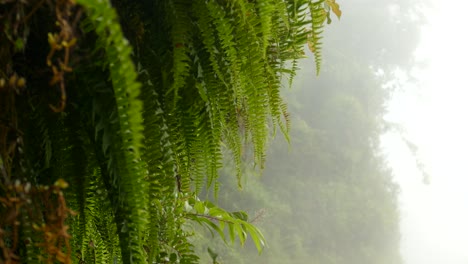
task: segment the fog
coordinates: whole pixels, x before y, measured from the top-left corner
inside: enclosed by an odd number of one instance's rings
[[[421,41],[415,53],[415,58],[423,67],[415,66],[409,74],[414,78],[412,82],[402,82],[399,92],[395,94],[390,103],[387,119],[400,124],[404,127],[403,136],[419,147],[416,156],[401,142],[399,133],[389,133],[383,137],[384,146],[396,178],[401,187],[400,201],[401,211],[401,227],[402,237],[401,250],[406,264],[428,263],[447,263],[460,264],[468,262],[468,252],[465,247],[468,243],[468,204],[466,156],[468,127],[465,121],[468,108],[464,100],[468,95],[465,82],[468,39],[461,33],[466,23],[464,11],[468,6],[465,1],[438,1],[425,11],[428,23],[423,27]],[[420,163],[427,174],[429,185],[424,185],[421,181],[423,172],[415,166],[414,160]]]
[[[230,210],[246,209],[265,234],[268,244],[260,257],[251,249],[228,249],[200,238],[200,250],[205,251],[209,247],[218,251],[222,263],[413,264],[468,264],[468,182],[466,160],[468,126],[466,120],[468,91],[465,84],[468,38],[464,36],[468,4],[463,1],[382,0],[357,0],[353,1],[339,1],[343,14],[340,21],[332,16],[333,23],[327,26],[323,42],[323,62],[320,76],[315,76],[315,64],[309,52],[291,89],[286,89],[285,96],[288,102],[292,127],[290,144],[279,135],[271,143],[266,168],[262,173],[246,170],[246,176],[242,181],[244,188],[240,193],[233,177],[224,177],[219,202]],[[233,174],[228,165],[223,174]]]

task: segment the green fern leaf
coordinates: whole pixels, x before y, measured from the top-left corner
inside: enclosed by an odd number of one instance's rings
[[[136,81],[137,73],[130,57],[131,49],[120,28],[115,11],[108,1],[79,0],[78,2],[84,6],[99,38],[98,45],[104,49],[106,54],[106,64],[109,68],[115,95],[120,130],[121,144],[120,154],[115,157],[121,157],[109,164],[120,166],[120,170],[113,176],[118,178],[119,202],[116,206],[120,208],[119,219],[121,248],[125,264],[137,261],[141,263],[146,262],[142,250],[142,236],[148,221],[146,184],[144,180],[146,176],[146,172],[140,157],[140,151],[142,147],[143,134],[142,103],[138,98],[141,84]]]

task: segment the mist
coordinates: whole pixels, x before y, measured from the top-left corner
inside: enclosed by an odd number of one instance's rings
[[[406,263],[467,263],[468,255],[466,248],[468,241],[468,229],[466,225],[468,218],[466,165],[466,156],[465,151],[468,146],[466,136],[468,129],[463,121],[468,110],[463,100],[467,94],[464,83],[464,65],[468,58],[468,53],[465,48],[468,43],[467,39],[459,33],[464,22],[462,9],[467,5],[461,1],[435,1],[424,11],[428,23],[421,29],[421,40],[414,54],[416,64],[408,74],[413,81],[403,81],[399,90],[390,100],[387,120],[401,124],[404,129],[403,133],[389,133],[383,136],[384,146],[396,179],[400,185],[401,230],[402,234],[401,249]],[[416,152],[412,151],[399,140],[401,135],[417,147]],[[425,178],[426,184],[421,184],[421,178]]]
[[[467,172],[468,126],[466,122],[468,91],[465,84],[468,39],[465,35],[467,1],[457,0],[197,0],[140,1],[124,0],[80,0],[74,1],[0,0],[0,264],[29,263],[121,263],[304,264],[468,264],[468,181]]]
[[[221,263],[255,263],[438,264],[444,263],[457,264],[468,263],[468,226],[468,203],[466,157],[468,127],[465,122],[467,92],[463,84],[464,65],[468,59],[467,40],[463,35],[464,15],[467,5],[462,1],[385,0],[381,1],[360,0],[356,1],[339,1],[343,15],[339,21],[335,16],[325,32],[321,74],[317,76],[312,54],[300,64],[301,69],[292,86],[284,94],[289,104],[291,124],[290,143],[279,133],[271,141],[265,170],[260,172],[246,168],[240,191],[234,177],[224,177],[221,183],[224,191],[217,198],[220,204],[232,210],[247,210],[264,233],[268,243],[263,254],[259,256],[248,242],[245,248],[220,246],[220,241],[198,237],[199,251],[206,252],[207,248],[216,250]],[[232,174],[235,166],[227,161],[223,174]]]

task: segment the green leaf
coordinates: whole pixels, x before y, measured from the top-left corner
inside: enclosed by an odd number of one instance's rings
[[[247,231],[253,240],[259,254],[261,254],[263,250],[264,244],[265,246],[265,241],[263,236],[261,232],[256,228],[253,225],[247,224],[245,227]]]
[[[234,243],[236,235],[235,237],[235,235],[234,224],[232,223],[228,223],[229,232],[231,243]]]
[[[246,233],[243,228],[241,224],[239,223],[235,223],[234,226],[235,231],[237,232],[237,236],[239,237],[240,244],[243,245],[245,244],[246,237]]]
[[[239,212],[235,212],[231,213],[234,217],[243,221],[248,221],[248,217],[247,213],[246,213],[242,211],[237,211]]]
[[[198,214],[204,214],[205,212],[205,204],[204,206],[203,202],[197,201],[194,206],[195,209]]]
[[[218,226],[210,220],[205,218],[201,218],[200,220],[208,227],[212,230],[216,231],[220,236],[223,240],[224,242],[225,240],[224,231],[219,228],[219,226]]]

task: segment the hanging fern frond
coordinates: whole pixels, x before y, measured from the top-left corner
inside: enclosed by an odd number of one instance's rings
[[[190,36],[189,32],[190,32],[192,28],[188,10],[191,10],[192,0],[173,0],[167,2],[166,16],[171,26],[170,34],[172,42],[173,60],[173,66],[172,70],[173,74],[173,83],[169,90],[165,94],[173,93],[174,108],[179,96],[179,90],[185,86],[186,78],[188,77],[190,68],[190,59],[188,55],[189,49],[189,45],[191,45]]]
[[[270,44],[270,40],[272,28],[272,13],[274,12],[274,8],[276,7],[273,1],[269,0],[264,0],[260,1],[256,1],[256,7],[258,10],[259,19],[261,24],[261,33],[263,40],[263,46],[262,44],[263,53],[262,53],[264,58],[266,57],[266,53],[267,49]]]
[[[121,249],[125,262],[144,262],[145,258],[142,249],[142,237],[148,221],[147,205],[148,201],[145,182],[146,170],[140,156],[140,151],[142,147],[143,132],[142,103],[138,98],[141,84],[136,81],[137,74],[131,58],[131,48],[121,32],[115,11],[108,1],[94,1],[80,0],[79,3],[85,6],[91,22],[95,29],[98,39],[97,45],[105,51],[105,60],[104,65],[108,66],[115,96],[119,131],[119,136],[121,143],[117,145],[120,149],[116,148],[117,153],[110,161],[110,166],[119,166],[118,170],[111,171],[111,177],[115,178],[113,187],[117,190],[118,194],[116,207],[119,212],[117,212]]]
[[[219,40],[219,45],[220,51],[224,56],[225,62],[228,66],[230,78],[229,82],[234,92],[235,99],[238,105],[240,105],[243,97],[244,90],[242,86],[243,81],[242,72],[241,72],[239,59],[233,34],[234,29],[228,16],[228,15],[222,6],[213,1],[209,1],[206,5],[208,11],[209,17],[211,17],[213,25]],[[198,5],[202,6],[205,5],[201,3]],[[203,28],[200,29],[203,33]]]
[[[316,2],[312,2],[309,4],[309,8],[312,19],[311,28],[308,40],[308,46],[311,51],[314,55],[315,60],[316,64],[316,74],[318,75],[320,71],[322,57],[321,53],[322,45],[321,39],[322,39],[323,28],[323,24],[327,16],[327,13],[323,7],[324,0],[321,0]]]

